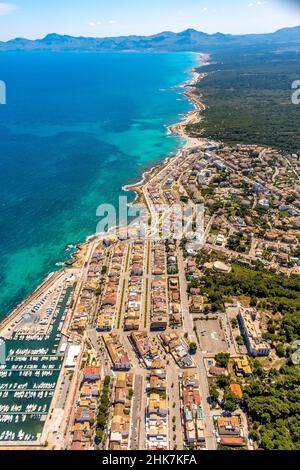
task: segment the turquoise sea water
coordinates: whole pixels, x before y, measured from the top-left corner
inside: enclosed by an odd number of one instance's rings
[[[167,135],[166,126],[178,121],[179,116],[193,107],[182,95],[182,90],[176,86],[188,80],[188,71],[194,66],[197,59],[196,54],[143,54],[49,53],[36,52],[32,53],[0,53],[0,79],[5,81],[7,86],[7,105],[0,108],[0,317],[6,314],[43,280],[48,273],[58,269],[56,263],[68,258],[67,244],[76,244],[95,232],[97,224],[96,209],[101,203],[117,203],[123,185],[139,180],[144,170],[176,151],[181,143],[179,138]]]

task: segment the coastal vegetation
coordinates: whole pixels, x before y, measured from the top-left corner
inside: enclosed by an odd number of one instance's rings
[[[234,377],[221,376],[215,381],[210,384],[210,398],[213,405],[220,404],[225,411],[231,413],[240,408],[247,412],[250,432],[249,437],[255,442],[258,449],[267,450],[300,450],[300,444],[300,393],[299,389],[300,379],[300,373],[299,368],[288,361],[277,371],[274,367],[268,371],[264,369],[258,360],[252,360],[252,374],[243,386],[243,398],[237,396],[229,389]],[[222,448],[218,450],[227,450]]]
[[[226,353],[220,353],[215,356],[215,360],[218,366],[221,367],[226,368],[228,365],[230,357],[230,354]]]
[[[260,266],[248,266],[235,263],[232,267],[232,272],[225,276],[206,270],[205,274],[199,284],[208,298],[214,303],[217,295],[217,301],[222,304],[233,297],[240,297],[249,298],[252,305],[264,312],[266,321],[266,329],[263,336],[271,345],[278,359],[274,363],[271,357],[269,363],[260,359],[251,359],[251,376],[242,380],[234,376],[232,368],[229,376],[220,376],[210,384],[210,396],[213,403],[221,403],[223,409],[230,413],[240,407],[246,412],[249,420],[250,436],[254,441],[259,449],[268,450],[293,450],[300,449],[300,428],[299,424],[300,412],[300,373],[299,366],[292,364],[292,343],[300,337],[300,281],[296,278],[280,277],[265,270]],[[231,392],[230,385],[234,379],[243,385],[243,398],[237,397]],[[223,353],[214,356],[218,366],[229,367],[229,356]],[[237,326],[236,318],[232,323],[233,327]]]
[[[286,52],[270,49],[268,47],[238,48],[211,54],[211,64],[198,70],[208,75],[198,82],[196,89],[206,107],[201,122],[188,126],[187,131],[191,134],[222,141],[228,143],[254,143],[269,146],[293,153],[300,153],[300,136],[299,131],[300,107],[292,103],[292,83],[300,77],[300,57],[299,52]]]
[[[245,404],[251,427],[251,437],[257,441],[259,447],[265,450],[300,450],[300,391],[299,387],[300,383],[300,373],[299,366],[295,366],[289,362],[279,370],[273,369],[267,372],[261,367],[257,367],[247,385],[244,396]]]
[[[232,266],[232,271],[225,276],[208,269],[204,270],[204,276],[200,279],[192,279],[187,286],[189,290],[193,287],[201,287],[203,293],[207,299],[211,307],[211,311],[225,311],[225,303],[235,297],[238,298],[243,297],[249,299],[249,305],[265,313],[265,330],[263,334],[264,338],[269,342],[275,351],[278,357],[290,357],[292,352],[290,346],[293,341],[300,339],[300,280],[296,278],[281,277],[266,270],[259,264],[251,266],[234,263]],[[238,344],[243,345],[243,337],[238,337]],[[237,321],[234,320],[233,328],[237,326]],[[217,358],[222,360],[222,356]]]

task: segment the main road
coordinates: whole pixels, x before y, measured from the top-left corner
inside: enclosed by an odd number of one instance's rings
[[[216,441],[214,431],[214,427],[213,418],[209,403],[209,386],[202,351],[198,348],[196,353],[193,357],[199,378],[202,401],[206,427],[206,444],[208,450],[216,450]],[[189,312],[189,307],[187,295],[187,286],[184,262],[182,251],[178,249],[178,265],[180,281],[183,322],[184,331],[188,333],[190,340],[198,344],[198,341],[194,331],[194,326],[192,316]]]

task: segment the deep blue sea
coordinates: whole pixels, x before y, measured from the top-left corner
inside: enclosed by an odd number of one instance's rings
[[[5,80],[7,87],[7,104],[0,107],[0,317],[6,314],[38,285],[48,273],[58,269],[56,263],[63,261],[69,256],[66,247],[70,244],[76,244],[95,232],[97,224],[96,209],[102,203],[116,203],[124,185],[140,180],[143,171],[176,151],[182,143],[179,138],[167,135],[167,126],[175,122],[193,106],[182,96],[182,89],[176,86],[188,80],[188,72],[196,64],[196,54],[129,54],[10,52],[0,54],[0,80]]]

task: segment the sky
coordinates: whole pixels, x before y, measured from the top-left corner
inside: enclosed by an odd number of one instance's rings
[[[49,33],[66,34],[76,36],[84,36],[103,37],[135,34],[140,35],[149,35],[168,30],[178,32],[188,28],[193,28],[209,33],[219,32],[237,34],[259,33],[272,32],[284,27],[289,27],[300,25],[300,0],[165,0],[11,0],[0,2],[0,40],[4,41],[17,37],[24,37],[32,39],[43,37]]]

